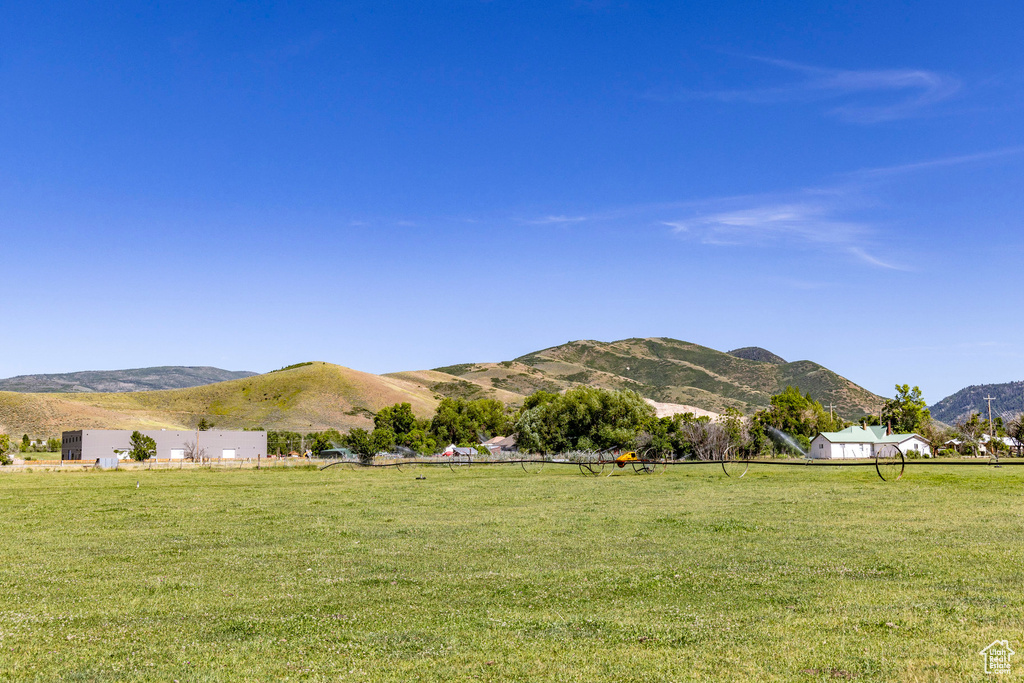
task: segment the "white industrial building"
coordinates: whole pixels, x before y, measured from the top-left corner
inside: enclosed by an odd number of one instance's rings
[[[915,451],[922,456],[927,457],[931,456],[931,447],[927,440],[916,434],[889,434],[885,426],[856,427],[856,425],[837,432],[822,432],[812,441],[809,457],[819,459],[846,459],[875,457],[883,447],[895,445],[906,455],[911,451]]]
[[[184,460],[193,450],[205,460],[228,459],[254,459],[267,456],[267,436],[265,431],[240,431],[218,430],[196,431],[156,430],[138,430],[141,434],[155,439],[157,450],[156,459],[173,460]],[[131,448],[131,436],[134,430],[79,430],[62,432],[62,460],[77,460],[92,461],[111,458],[126,459]]]

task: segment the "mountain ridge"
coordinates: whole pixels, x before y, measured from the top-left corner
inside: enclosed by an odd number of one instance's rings
[[[842,416],[852,420],[875,412],[883,399],[813,361],[776,362],[747,359],[689,342],[661,337],[625,339],[611,342],[579,340],[537,351],[501,363],[465,363],[437,368],[432,371],[394,373],[390,375],[420,382],[424,372],[443,373],[458,378],[464,398],[495,389],[521,396],[540,390],[560,391],[582,383],[612,389],[633,389],[643,397],[659,402],[690,405],[714,412],[734,408],[748,414],[769,404],[770,397],[791,384],[826,405],[834,404]]]
[[[209,366],[155,366],[153,367],[115,370],[81,371],[67,373],[29,374],[0,379],[0,391],[10,391],[22,393],[118,393],[188,388],[257,375],[251,371],[231,371]]]
[[[739,358],[782,365],[788,363],[783,358],[761,347],[753,346],[749,347],[744,347],[732,350],[727,352],[728,354]]]
[[[1024,381],[1012,381],[1003,383],[975,385],[968,386],[946,397],[929,407],[933,418],[950,425],[968,418],[972,412],[979,412],[983,417],[988,418],[988,403],[984,399],[985,395],[993,397],[992,406],[992,415],[1008,419],[1024,412]]]

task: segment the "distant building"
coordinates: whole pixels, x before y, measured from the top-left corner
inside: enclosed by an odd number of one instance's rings
[[[837,432],[822,432],[812,441],[809,457],[822,459],[874,458],[882,447],[896,445],[905,455],[910,451],[916,451],[923,456],[931,456],[931,447],[927,440],[916,434],[887,434],[886,426],[870,426],[866,428],[860,427],[850,427]]]
[[[512,452],[516,451],[516,436],[496,436],[480,444],[481,446],[493,455],[497,455],[503,452]]]
[[[451,443],[442,453],[443,456],[451,456],[455,455],[462,456],[474,456],[479,454],[476,449],[467,447],[458,447]]]
[[[1019,450],[1017,442],[1013,439],[1009,437],[1000,437],[996,436],[994,440],[1004,446],[1012,452]],[[989,434],[983,434],[978,440],[978,452],[985,455],[990,449],[987,445],[994,439]],[[962,447],[965,443],[963,440],[954,438],[947,441],[942,444],[943,447],[952,449],[962,453]]]
[[[175,460],[184,460],[193,447],[206,459],[253,459],[266,456],[267,436],[265,431],[238,431],[216,430],[203,431],[137,430],[144,435],[153,438],[156,443],[158,459]],[[133,430],[79,430],[62,432],[62,460],[77,460],[94,461],[100,458],[117,457],[124,460],[131,448],[130,440]]]

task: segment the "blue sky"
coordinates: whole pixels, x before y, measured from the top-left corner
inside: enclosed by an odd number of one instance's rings
[[[208,365],[261,371],[315,358],[377,373],[507,358],[570,340],[669,335],[719,349],[759,344],[791,360],[812,359],[883,395],[897,382],[919,384],[932,402],[968,384],[1024,379],[1021,309],[1024,199],[1024,6],[1014,2],[688,3],[490,1],[398,3],[7,3],[0,7],[0,312],[4,322],[0,375],[173,364]]]

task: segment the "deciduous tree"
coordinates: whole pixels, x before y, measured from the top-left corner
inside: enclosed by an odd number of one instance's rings
[[[907,384],[895,386],[897,396],[884,402],[881,419],[882,423],[890,426],[894,433],[922,433],[931,421],[931,416],[926,403],[918,386],[911,387]]]
[[[377,452],[377,447],[370,435],[365,429],[358,428],[354,428],[346,435],[346,446],[354,452],[362,462],[371,462],[374,456]]]
[[[131,435],[130,440],[131,447],[129,451],[129,456],[136,461],[142,461],[156,456],[157,449],[155,440],[148,436],[144,435],[138,431],[134,431]]]
[[[612,391],[583,385],[574,388],[561,395],[545,395],[541,400],[527,403],[533,407],[524,409],[516,424],[517,443],[521,450],[548,453],[582,450],[600,450],[617,447],[631,447],[638,435],[655,420],[653,408],[634,391]]]
[[[1020,414],[1009,421],[1006,426],[1007,435],[1012,440],[1019,456],[1024,450],[1024,414]]]

